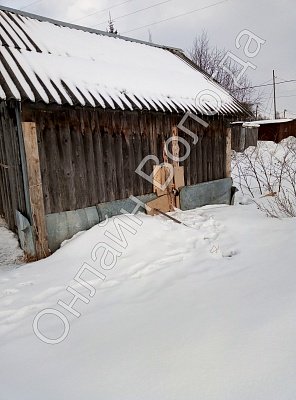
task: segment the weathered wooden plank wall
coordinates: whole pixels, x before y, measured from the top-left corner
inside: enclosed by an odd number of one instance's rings
[[[168,114],[160,113],[69,109],[49,110],[35,109],[27,107],[23,113],[22,120],[29,122],[36,122],[38,136],[41,168],[46,214],[79,209],[105,202],[151,193],[153,189],[151,184],[136,174],[135,170],[145,156],[152,154],[157,156],[163,162],[163,143],[171,134],[172,127],[180,122],[182,116],[175,114]],[[185,166],[185,179],[186,185],[190,185],[226,177],[226,132],[225,125],[222,120],[216,119],[210,123],[209,128],[205,129],[191,119],[186,126],[199,135],[199,142],[194,146],[190,137],[180,131],[180,136],[188,140],[191,145],[191,155],[185,162],[180,164]],[[153,162],[149,161],[142,170],[148,174],[152,173]],[[181,156],[186,149],[181,143]]]
[[[231,136],[231,149],[237,152],[241,152],[245,151],[248,147],[253,146],[257,147],[258,139],[258,127],[250,127],[246,128],[241,125],[238,124],[232,125],[231,130],[232,131]]]
[[[15,211],[18,210],[25,215],[26,211],[23,178],[20,157],[16,115],[17,110],[12,103],[8,106],[6,102],[0,102],[0,214],[4,215],[10,229],[14,231],[16,230],[15,217]]]
[[[277,143],[291,136],[296,137],[296,120],[294,120],[289,122],[281,123],[262,124],[259,129],[258,134],[258,139],[261,141],[273,141]]]

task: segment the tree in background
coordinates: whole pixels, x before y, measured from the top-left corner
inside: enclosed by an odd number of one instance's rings
[[[242,67],[229,57],[228,60],[221,65],[222,60],[226,57],[227,51],[211,45],[206,31],[203,31],[200,35],[195,38],[191,49],[189,49],[189,55],[192,61],[200,68],[215,79],[218,82],[234,96],[239,101],[245,105],[245,107],[251,111],[255,103],[258,103],[258,99],[253,99],[254,92],[252,88],[252,85],[245,73],[239,80],[239,88],[233,80],[233,76],[239,76]],[[232,71],[231,75],[226,69]]]

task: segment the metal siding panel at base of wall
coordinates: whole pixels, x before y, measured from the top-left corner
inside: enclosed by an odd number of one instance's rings
[[[134,201],[128,198],[129,199],[120,200],[106,203],[102,203],[96,206],[78,210],[46,215],[46,221],[48,236],[49,247],[51,252],[55,252],[65,240],[71,239],[76,233],[87,230],[98,224],[107,218],[122,214],[121,211],[122,209],[131,214],[137,205]],[[148,202],[156,198],[156,194],[148,194],[150,195],[138,196],[137,198],[144,203]],[[138,210],[144,212],[143,208]]]
[[[99,204],[97,207],[99,217],[101,222],[106,219],[106,217],[110,218],[114,216],[122,214],[121,210],[125,210],[128,213],[132,214],[134,209],[137,207],[137,203],[132,200],[133,199],[128,198],[128,199],[121,200]],[[136,196],[140,201],[145,204],[157,198],[156,194],[151,194],[140,196]],[[145,212],[145,208],[139,208],[139,212]]]
[[[121,209],[131,214],[138,204],[129,198],[105,203],[92,207],[78,210],[46,215],[46,222],[47,226],[49,247],[52,252],[56,251],[64,241],[70,239],[79,232],[87,230],[98,224],[107,218],[122,214]],[[182,210],[188,210],[211,204],[230,204],[232,195],[232,178],[203,183],[197,185],[184,187],[180,193]],[[141,202],[146,203],[156,199],[156,195],[153,193],[137,197]],[[144,209],[138,208],[140,212],[144,212]]]
[[[36,255],[34,233],[32,227],[30,224],[29,220],[25,217],[18,211],[16,211],[16,222],[18,233],[19,240],[21,247],[24,251],[26,256],[30,259],[30,258],[34,259]]]
[[[65,240],[69,239],[79,232],[88,230],[100,222],[96,207],[89,207],[91,208],[82,209],[74,211],[65,212],[46,215],[46,221],[49,247],[52,252],[55,252]]]
[[[230,205],[231,201],[232,179],[230,178],[223,179],[209,182],[202,183],[197,185],[189,186],[184,187],[180,192],[181,210],[185,211],[193,209],[207,205],[222,204],[226,204]]]

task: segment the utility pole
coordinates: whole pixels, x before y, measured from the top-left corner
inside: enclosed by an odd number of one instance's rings
[[[275,119],[277,119],[277,115],[276,102],[276,87],[275,76],[275,72],[273,69],[273,83],[274,99],[274,113]]]
[[[284,112],[284,120],[286,117],[286,112],[289,111],[285,109]]]
[[[258,111],[259,105],[257,105],[256,108],[256,121],[258,118]]]

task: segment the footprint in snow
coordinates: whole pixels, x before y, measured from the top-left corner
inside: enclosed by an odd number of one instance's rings
[[[18,284],[19,287],[23,287],[32,286],[34,285],[34,282],[30,281],[28,282],[23,282]]]
[[[152,274],[165,269],[172,266],[173,263],[179,263],[183,261],[185,257],[181,256],[170,256],[172,257],[167,257],[160,259],[155,263],[150,264],[146,267],[131,276],[132,279],[138,279]]]
[[[222,256],[225,258],[231,258],[237,255],[238,253],[238,251],[236,250],[225,250],[222,252]]]

